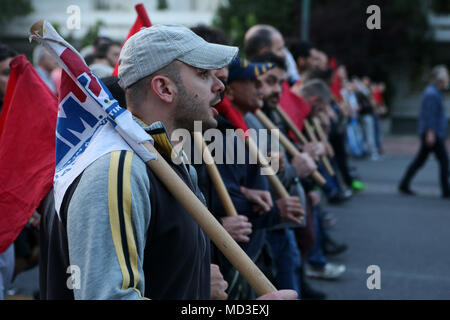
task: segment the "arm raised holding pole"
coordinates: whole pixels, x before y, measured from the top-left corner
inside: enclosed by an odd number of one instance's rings
[[[275,130],[271,131],[278,135],[280,141],[287,151],[289,153],[294,157],[300,154],[300,152],[290,140],[283,134],[279,130],[273,123],[261,110],[256,110],[255,115],[263,124],[266,128]],[[321,186],[327,182],[320,173],[316,169],[311,175],[314,180]]]
[[[306,118],[304,123],[306,131],[312,142],[319,142],[312,127],[307,119]],[[330,163],[328,158],[324,155],[323,154],[320,158],[326,169],[328,173],[332,176],[336,175],[335,174],[333,169]]]

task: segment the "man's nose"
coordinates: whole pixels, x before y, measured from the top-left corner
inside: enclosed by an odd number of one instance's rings
[[[225,86],[223,82],[221,80],[216,77],[215,78],[213,86],[213,92],[216,93],[223,92],[225,90]]]
[[[282,86],[281,84],[277,84],[275,90],[276,93],[281,94],[282,92]]]

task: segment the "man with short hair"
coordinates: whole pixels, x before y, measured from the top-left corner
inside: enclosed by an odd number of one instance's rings
[[[39,45],[34,48],[33,54],[33,61],[35,68],[37,72],[41,78],[51,90],[55,93],[57,92],[55,84],[52,77],[52,72],[58,67],[57,62],[43,46]]]
[[[296,63],[297,70],[298,70],[301,76],[308,70],[313,69],[316,67],[319,61],[318,60],[317,53],[315,56],[316,51],[313,47],[311,43],[304,41],[298,41],[292,43],[289,48]]]
[[[245,52],[250,59],[255,56],[270,52],[283,59],[284,61],[286,58],[286,50],[283,36],[281,34],[277,29],[269,25],[255,25],[248,30],[245,35],[244,44]],[[311,142],[306,150],[312,156],[317,158],[319,155],[323,155],[325,151],[321,143],[313,143]],[[306,51],[311,52],[309,51],[313,48],[308,45]],[[296,83],[301,83],[301,78],[300,80]],[[298,58],[295,55],[294,58]]]
[[[262,175],[260,167],[248,161],[250,157],[248,151],[245,147],[245,163],[240,164],[236,162],[232,165],[226,163],[216,165],[229,191],[233,202],[238,212],[247,216],[253,227],[249,243],[242,244],[243,248],[254,261],[259,262],[265,251],[266,234],[268,228],[280,223],[280,219],[300,223],[299,217],[303,213],[298,197],[289,197],[272,201],[268,178]],[[244,59],[234,59],[229,68],[229,75],[225,98],[218,108],[219,112],[226,118],[219,127],[223,133],[228,129],[241,129],[246,130],[247,126],[244,120],[245,115],[261,106],[263,96],[260,82],[257,78],[272,67],[267,63],[252,63]],[[224,214],[220,202],[216,199],[212,212]],[[224,158],[239,155],[233,154],[223,154]],[[231,139],[224,137],[224,143],[228,144]],[[242,290],[243,298],[248,299],[246,293]],[[236,142],[242,144],[243,142],[236,138]],[[263,154],[267,149],[261,149]],[[231,150],[228,146],[224,150]]]
[[[113,72],[121,51],[121,47],[120,43],[111,40],[107,40],[100,43],[96,48],[96,53],[94,54],[92,63],[89,66],[92,71],[100,78],[110,76]]]
[[[132,152],[123,150],[108,153],[94,161],[72,184],[67,191],[59,213],[61,218],[53,220],[53,246],[49,250],[49,256],[54,255],[59,267],[47,280],[51,289],[51,298],[84,299],[210,299],[210,264],[209,239],[183,207],[174,198],[152,171],[148,169],[144,162]],[[177,128],[192,130],[194,121],[202,121],[207,128],[216,126],[214,105],[220,101],[220,92],[225,88],[215,75],[215,71],[227,65],[237,53],[237,48],[210,44],[200,38],[188,29],[178,25],[157,25],[144,29],[129,38],[124,45],[119,58],[119,83],[126,93],[127,106],[144,129],[153,137],[156,148],[169,165],[199,198],[203,198],[196,183],[196,174],[193,167],[183,162],[176,164],[170,160],[174,150],[169,136]],[[65,287],[67,277],[63,275],[69,262],[79,268],[81,277],[79,289],[70,290]],[[295,298],[295,293],[288,291],[277,291],[263,298]]]
[[[267,238],[272,250],[272,254],[276,267],[276,283],[279,288],[286,288],[295,289],[300,296],[300,277],[301,257],[293,229],[301,226],[290,224],[281,224],[268,229]],[[297,196],[301,199],[302,207],[307,208],[304,190],[298,177],[303,178],[312,173],[317,167],[312,158],[308,154],[303,153],[291,159],[285,153],[280,147],[280,156],[284,161],[283,170],[279,171],[277,175],[289,194]],[[286,77],[286,69],[285,60],[271,52],[266,53],[252,57],[255,62],[268,62],[274,65],[270,70],[258,77],[262,85],[264,108],[276,108],[279,102],[282,89],[282,85]],[[247,113],[245,120],[249,127],[258,130],[265,129],[263,125],[253,113]],[[267,142],[260,138],[257,144],[264,149]],[[276,199],[279,196],[271,189],[272,196]]]
[[[439,65],[432,68],[430,83],[426,88],[423,95],[418,124],[418,131],[421,138],[421,146],[418,153],[413,161],[409,166],[399,185],[399,191],[404,194],[411,195],[415,194],[410,188],[410,183],[417,172],[425,163],[430,153],[435,154],[440,166],[440,174],[441,194],[443,198],[450,198],[450,191],[448,177],[448,154],[445,146],[445,142],[447,127],[447,118],[443,101],[442,92],[448,88],[449,82],[449,75],[447,67],[443,65]]]
[[[272,52],[281,57],[285,58],[285,44],[284,39],[282,35],[277,29],[270,25],[259,24],[252,27],[246,32],[244,40],[244,50],[248,58],[251,60],[253,56],[266,52]]]
[[[260,50],[257,52],[246,49],[250,46],[245,45],[247,55],[255,57],[258,54],[263,54],[266,52],[271,52],[277,56],[284,57],[284,55],[280,55],[277,51],[271,50],[276,46],[267,46],[267,44],[263,42],[257,46],[258,38],[254,36],[258,34],[259,30],[268,30],[267,34],[259,33],[259,38],[264,36],[269,37],[266,41],[271,40],[277,37],[282,37],[281,33],[271,26],[257,25],[248,30],[245,37],[245,43],[256,42],[252,47]],[[339,265],[327,264],[326,259],[322,259],[323,255],[317,254],[321,259],[319,269],[315,274],[321,277],[337,277],[341,275],[345,269],[345,266]],[[305,179],[303,182],[308,195],[309,202],[317,207],[321,197],[313,190],[315,184],[309,179]],[[306,242],[311,243],[312,232],[311,228],[306,228],[306,232],[296,232],[297,240],[301,251],[306,252],[310,251],[312,246],[306,246],[302,248],[302,243]],[[304,150],[309,153],[314,157],[316,157],[324,152],[324,147],[320,151],[318,147],[320,144],[309,144]],[[314,290],[308,286],[304,286],[310,295],[315,298],[323,298],[324,295]],[[281,119],[272,119],[280,128],[286,126]],[[274,110],[273,111],[268,113],[276,118],[280,118]],[[314,251],[321,253],[317,247],[321,246],[316,244],[316,250]],[[330,252],[339,252],[339,250],[332,250]],[[311,241],[303,241],[306,239]],[[341,246],[339,249],[345,248]],[[319,240],[317,243],[321,243]],[[315,231],[317,232],[317,227]]]
[[[219,220],[227,232],[238,242],[249,242],[252,229],[252,225],[248,220],[247,216],[239,214],[239,211],[237,216],[222,216]],[[229,45],[230,42],[224,32],[220,29],[207,26],[201,24],[191,28],[191,30],[208,42],[225,45]],[[211,208],[213,200],[212,197],[214,193],[214,188],[206,167],[204,163],[199,164],[193,164],[198,174],[198,183],[201,190],[204,195],[208,207]],[[228,66],[216,71],[216,77],[224,83],[225,87],[228,80]],[[218,122],[224,120],[220,114],[217,117]],[[225,93],[224,90],[221,94],[222,100]],[[215,253],[213,249],[213,260],[215,256]]]

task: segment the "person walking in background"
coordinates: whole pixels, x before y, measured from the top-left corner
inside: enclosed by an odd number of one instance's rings
[[[45,48],[40,45],[34,48],[33,55],[33,61],[36,70],[39,75],[42,79],[52,91],[56,94],[57,90],[54,81],[52,77],[52,73],[58,66],[57,62]]]
[[[121,49],[120,43],[112,41],[110,42],[105,41],[105,42],[99,45],[96,49],[92,63],[89,66],[92,71],[97,75],[102,78],[102,77],[106,77],[112,75],[114,68],[119,56]]]
[[[449,82],[449,76],[447,67],[443,65],[439,65],[432,68],[430,85],[426,87],[423,95],[418,124],[419,134],[421,138],[421,146],[417,155],[414,160],[409,166],[399,185],[399,191],[404,194],[411,195],[415,194],[410,188],[410,183],[417,172],[425,163],[430,153],[433,152],[439,162],[440,168],[440,178],[442,194],[442,198],[450,198],[450,192],[448,178],[448,155],[445,146],[445,140],[447,128],[447,119],[443,102],[442,91],[448,88]]]

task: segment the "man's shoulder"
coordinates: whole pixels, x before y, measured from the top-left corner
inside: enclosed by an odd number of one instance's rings
[[[94,161],[84,170],[82,179],[94,180],[98,179],[107,180],[112,176],[128,172],[132,178],[141,177],[146,171],[146,165],[140,157],[132,151],[120,150],[108,152]]]
[[[98,207],[104,205],[108,198],[104,195],[119,195],[118,190],[129,190],[131,193],[136,192],[149,192],[150,186],[145,164],[137,155],[130,151],[123,150],[121,151],[114,151],[104,154],[93,162],[84,170],[79,179],[77,184],[72,184],[68,191],[70,195],[71,191],[73,195],[69,197],[75,200],[70,202],[72,207],[76,209],[80,207],[91,206]]]
[[[433,85],[428,85],[425,89],[423,93],[423,96],[426,97],[440,97],[441,95],[440,91]]]

